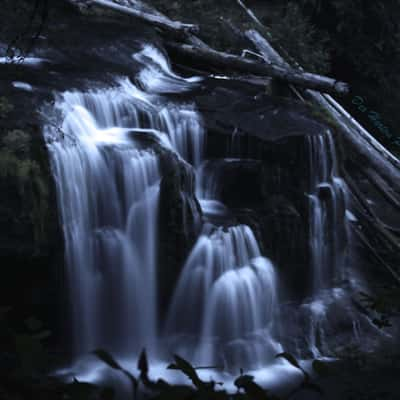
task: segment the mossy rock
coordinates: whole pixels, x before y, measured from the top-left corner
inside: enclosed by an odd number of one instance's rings
[[[21,130],[15,129],[17,130],[8,131],[6,135],[2,140],[2,143],[4,147],[17,154],[20,153],[29,153],[31,149],[31,140],[29,135],[25,132]]]
[[[45,239],[45,226],[48,207],[49,190],[40,167],[36,161],[29,159],[20,159],[8,148],[0,150],[0,180],[8,186],[15,186],[20,197],[20,204],[22,204],[21,216],[28,216],[28,219],[33,229],[33,239],[36,244],[42,243]]]
[[[9,101],[6,97],[0,97],[0,118],[6,118],[11,111],[13,111],[14,107]]]

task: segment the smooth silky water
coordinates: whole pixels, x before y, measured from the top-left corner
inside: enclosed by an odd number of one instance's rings
[[[173,72],[166,57],[155,47],[148,45],[131,57],[143,66],[137,77],[137,86],[125,78],[118,79],[111,88],[80,92],[66,92],[57,97],[56,108],[61,120],[59,129],[49,123],[44,130],[56,185],[65,243],[67,296],[69,300],[69,317],[74,359],[74,365],[58,373],[70,373],[81,380],[100,381],[105,379],[107,368],[88,353],[99,348],[109,351],[125,366],[135,372],[137,355],[145,347],[151,359],[151,377],[163,377],[172,382],[187,382],[178,373],[165,368],[174,353],[184,356],[196,366],[209,366],[214,368],[198,370],[201,377],[225,382],[225,388],[233,390],[232,377],[238,375],[240,368],[254,375],[258,382],[270,388],[285,385],[289,388],[302,380],[302,373],[283,359],[276,359],[276,354],[284,351],[279,338],[285,335],[285,325],[280,316],[279,279],[275,265],[261,253],[256,236],[249,226],[218,224],[230,210],[220,201],[218,171],[206,166],[204,147],[206,136],[201,118],[194,105],[172,103],[166,94],[185,92],[202,83],[200,77],[183,78]],[[329,305],[324,294],[335,287],[338,277],[343,278],[346,223],[345,187],[337,171],[332,135],[328,132],[309,138],[311,176],[310,189],[310,226],[313,290],[303,307],[309,307],[312,322],[309,331],[309,346],[314,357],[323,353],[315,341],[317,330],[323,330],[325,310]],[[159,321],[157,277],[158,219],[161,172],[158,152],[151,146],[146,147],[138,139],[147,136],[192,165],[198,179],[197,193],[206,221],[195,245],[183,266],[165,318]],[[333,245],[329,246],[325,236],[328,228]]]

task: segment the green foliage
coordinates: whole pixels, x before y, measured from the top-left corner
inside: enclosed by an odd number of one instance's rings
[[[131,373],[120,366],[118,362],[114,360],[114,359],[110,354],[103,350],[99,349],[98,349],[93,352],[93,354],[94,354],[102,361],[110,367],[121,372],[122,373],[130,380],[132,386],[134,399],[136,398],[137,391],[138,387],[138,381]]]
[[[35,242],[40,243],[44,237],[45,225],[45,219],[47,214],[49,203],[48,205],[49,190],[43,177],[43,173],[37,161],[26,158],[22,159],[17,156],[18,149],[24,148],[25,143],[12,142],[16,145],[14,150],[7,148],[0,151],[0,178],[9,181],[11,184],[16,186],[25,206],[34,229]],[[6,138],[12,137],[15,138],[15,130],[14,133],[7,134]]]
[[[27,317],[22,325],[11,307],[0,307],[0,398],[5,400],[20,399],[63,400],[114,400],[114,392],[110,387],[101,388],[96,385],[79,381],[75,379],[70,383],[65,383],[57,379],[48,376],[49,364],[55,360],[48,350],[47,339],[51,334],[45,329],[42,322],[33,316]]]
[[[394,67],[393,63],[400,61],[399,34],[398,16],[400,11],[400,5],[398,1],[382,1],[366,2],[362,0],[357,0],[350,2],[343,0],[328,1],[333,11],[333,15],[337,21],[336,32],[331,35],[339,56],[343,56],[350,60],[357,71],[366,77],[377,80],[382,83],[386,81],[385,72],[398,72],[398,66]],[[330,9],[328,5],[326,12]],[[393,61],[388,64],[388,60]]]
[[[31,139],[29,134],[21,130],[17,129],[5,132],[1,140],[0,161],[0,177],[4,185],[15,187],[22,202],[24,216],[30,220],[34,230],[34,239],[36,243],[41,243],[45,238],[45,226],[48,209],[49,190],[41,167],[37,161],[31,158]],[[14,107],[7,101],[3,101],[3,110],[10,110]]]
[[[7,98],[3,96],[4,97],[0,97],[0,119],[2,118],[6,118],[11,111],[13,111],[14,107],[8,100]]]
[[[376,295],[372,296],[364,292],[360,292],[361,301],[365,307],[372,311],[376,313],[376,317],[372,321],[378,328],[383,329],[392,326],[390,319],[400,314],[400,287],[385,287],[380,289]]]
[[[310,16],[318,35],[326,35],[330,38],[327,43],[333,63],[332,73],[339,79],[349,81],[354,93],[367,98],[372,107],[380,112],[385,125],[389,125],[391,132],[395,133],[400,123],[400,116],[397,111],[400,100],[400,74],[398,73],[400,61],[400,25],[399,21],[400,11],[400,2],[396,0],[382,0],[374,1],[356,0],[352,1],[344,0],[288,0],[286,3],[300,6],[304,16]],[[395,144],[398,139],[395,135],[390,139],[376,132],[379,139],[384,141],[393,150],[399,152],[399,147]],[[368,128],[368,121],[361,121],[366,123]]]
[[[300,370],[305,374],[307,375],[301,367],[299,363],[296,358],[292,355],[286,352],[284,352],[276,355],[276,358],[283,358],[288,361],[291,365]]]
[[[294,356],[289,353],[285,352],[284,352],[277,355],[276,358],[282,358],[289,362],[291,365],[298,369],[303,373],[304,379],[299,387],[294,390],[293,394],[300,390],[306,390],[315,392],[321,395],[323,395],[324,394],[322,388],[318,385],[316,383],[312,382],[310,375],[303,369],[298,361]]]
[[[10,322],[10,315],[13,309],[6,307],[0,310],[0,336],[2,339],[0,346],[1,353],[13,351],[16,361],[15,365],[6,367],[7,372],[11,376],[28,377],[39,373],[43,371],[47,365],[49,359],[48,354],[45,348],[45,341],[52,334],[44,328],[42,322],[32,316],[26,319],[22,328]],[[12,343],[14,346],[9,346],[5,349],[2,348],[3,343]],[[0,368],[4,368],[5,366],[0,363]]]
[[[234,381],[235,386],[240,390],[244,391],[248,398],[256,400],[272,400],[277,398],[275,396],[271,396],[260,386],[254,382],[254,377],[250,375],[242,375]]]
[[[148,377],[149,367],[146,353],[144,350],[139,357],[138,366],[140,373],[139,379],[134,387],[134,396],[136,396],[136,390],[139,384],[143,384],[143,390],[151,393],[150,399],[157,400],[279,400],[280,398],[270,393],[255,382],[253,376],[244,374],[242,370],[240,376],[235,379],[234,383],[239,392],[231,394],[221,389],[217,390],[217,385],[223,386],[223,383],[217,383],[213,381],[204,381],[199,377],[195,367],[192,366],[188,361],[177,355],[173,355],[174,363],[170,364],[167,368],[179,371],[187,377],[193,386],[179,385],[171,385],[163,380],[153,381]],[[303,372],[304,379],[299,386],[292,391],[288,398],[302,390],[311,390],[322,395],[322,391],[319,386],[312,382],[310,377],[301,367],[297,360],[293,356],[288,353],[282,353],[275,356],[278,358],[284,358],[291,364]],[[103,350],[97,350],[93,353],[110,367],[121,372],[131,380],[135,378],[118,364],[113,357]]]
[[[195,369],[191,365],[191,364],[182,358],[176,355],[174,355],[175,364],[170,364],[167,369],[172,369],[179,370],[188,377],[196,388],[200,390],[209,389],[213,389],[216,383],[213,382],[207,383],[201,380],[198,375]]]
[[[22,154],[29,153],[30,149],[30,136],[22,130],[13,130],[8,132],[2,140],[3,145],[8,149],[13,152],[18,154]]]
[[[303,14],[299,5],[296,3],[289,2],[271,22],[268,27],[272,35],[272,43],[279,48],[284,50],[284,54],[289,56],[289,63],[293,59],[309,72],[324,73],[329,72],[330,68],[329,37],[327,33],[318,32],[311,22],[310,19]]]

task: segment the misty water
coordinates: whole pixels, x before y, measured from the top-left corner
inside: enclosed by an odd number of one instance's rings
[[[307,139],[310,170],[308,201],[310,262],[309,291],[302,302],[292,302],[279,268],[263,252],[256,232],[247,224],[232,224],[227,217],[230,210],[219,194],[224,184],[220,167],[231,161],[228,148],[226,158],[217,163],[210,162],[206,153],[207,133],[194,101],[176,102],[171,94],[189,92],[203,81],[201,77],[184,78],[174,72],[164,54],[153,45],[144,45],[142,50],[132,55],[132,61],[142,66],[134,82],[119,76],[107,87],[101,87],[84,92],[70,91],[58,94],[54,108],[60,128],[48,123],[44,132],[52,163],[65,242],[66,268],[65,278],[68,302],[68,331],[72,339],[73,364],[59,373],[69,372],[83,380],[102,381],[105,367],[88,354],[95,349],[106,349],[135,374],[137,356],[144,347],[150,356],[151,376],[180,381],[178,373],[164,369],[175,353],[197,366],[212,366],[217,368],[198,370],[201,376],[226,382],[226,387],[233,388],[231,380],[241,368],[252,373],[257,381],[269,387],[298,383],[302,378],[301,372],[276,355],[286,350],[300,358],[334,358],[332,333],[335,328],[329,312],[332,305],[354,327],[348,340],[359,341],[363,325],[373,329],[366,318],[353,312],[350,298],[340,283],[350,279],[352,286],[362,285],[362,278],[355,271],[352,255],[347,189],[338,172],[335,145],[331,132],[324,131]],[[197,240],[183,265],[164,313],[159,308],[159,284],[160,268],[169,269],[158,257],[159,246],[160,186],[163,176],[160,156],[161,152],[172,152],[193,170],[196,180],[196,196],[202,211]],[[302,315],[300,344],[294,344],[291,315],[294,310]]]

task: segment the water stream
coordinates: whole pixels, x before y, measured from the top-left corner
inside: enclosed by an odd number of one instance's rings
[[[142,348],[146,348],[154,359],[168,361],[169,354],[178,353],[197,365],[217,365],[227,372],[237,373],[240,368],[261,371],[266,368],[289,368],[285,360],[276,360],[275,354],[284,351],[279,338],[285,334],[280,308],[279,278],[276,265],[262,254],[256,235],[248,225],[221,223],[229,210],[219,197],[220,181],[217,170],[207,163],[205,148],[206,133],[200,115],[193,104],[170,101],[168,94],[186,92],[201,82],[201,77],[183,78],[173,72],[165,55],[153,46],[148,45],[131,58],[143,66],[135,84],[125,78],[117,79],[111,87],[81,93],[74,90],[57,96],[56,107],[61,119],[60,130],[49,124],[44,131],[51,158],[65,240],[66,270],[71,334],[75,360],[96,348],[103,348],[121,357],[134,359]],[[338,174],[333,137],[328,131],[309,138],[310,168],[310,236],[312,289],[308,304],[312,321],[309,332],[309,346],[314,356],[319,356],[323,350],[316,340],[324,329],[325,312],[329,302],[324,300],[326,291],[334,288],[344,276],[346,237],[346,189]],[[174,152],[185,162],[190,163],[197,176],[197,194],[205,218],[202,230],[182,269],[165,318],[161,318],[158,306],[158,223],[161,179],[163,175],[160,165],[159,147]]]

